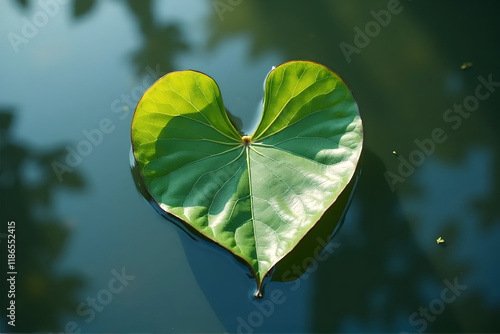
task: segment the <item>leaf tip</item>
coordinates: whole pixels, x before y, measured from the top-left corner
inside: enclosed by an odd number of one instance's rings
[[[255,277],[256,278],[257,288],[254,294],[254,297],[257,299],[262,299],[263,297],[263,280],[259,278]]]

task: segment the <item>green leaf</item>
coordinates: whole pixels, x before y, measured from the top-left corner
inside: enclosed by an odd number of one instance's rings
[[[138,104],[132,124],[133,152],[148,191],[162,209],[186,222],[207,238],[222,246],[245,261],[254,273],[259,291],[264,277],[274,265],[295,247],[345,188],[353,176],[360,156],[363,138],[361,120],[356,102],[344,81],[336,74],[322,65],[306,61],[293,61],[281,65],[271,71],[266,80],[264,103],[261,120],[252,136],[241,136],[228,119],[218,86],[210,77],[195,71],[172,72],[159,79],[144,95]]]

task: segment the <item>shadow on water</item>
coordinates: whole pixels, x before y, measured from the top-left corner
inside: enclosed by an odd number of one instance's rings
[[[14,139],[11,130],[14,118],[13,109],[0,108],[0,191],[2,195],[0,199],[0,214],[1,218],[0,245],[2,249],[2,256],[7,254],[7,222],[15,221],[15,268],[17,273],[15,288],[15,327],[6,326],[11,319],[5,317],[5,311],[8,306],[6,275],[8,271],[7,261],[1,260],[1,296],[2,316],[0,326],[5,330],[25,333],[33,332],[62,330],[61,318],[75,311],[78,303],[77,295],[86,283],[82,277],[73,273],[60,273],[57,269],[57,261],[63,254],[70,235],[69,229],[61,219],[57,217],[51,208],[53,197],[58,188],[67,188],[78,190],[84,188],[84,181],[77,172],[69,174],[64,183],[59,183],[51,165],[52,161],[59,161],[67,152],[62,148],[41,153]]]

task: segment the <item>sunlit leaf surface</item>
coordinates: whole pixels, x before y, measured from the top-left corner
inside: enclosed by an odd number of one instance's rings
[[[156,82],[143,96],[137,107],[132,124],[133,151],[141,174],[151,195],[163,210],[183,220],[205,236],[244,260],[255,274],[259,290],[265,274],[281,259],[291,251],[341,193],[353,176],[359,159],[363,141],[362,126],[357,105],[348,87],[338,75],[322,65],[305,61],[296,61],[283,64],[271,71],[265,83],[265,94],[261,120],[252,136],[241,136],[228,119],[218,86],[210,77],[196,71],[185,71],[169,73]]]

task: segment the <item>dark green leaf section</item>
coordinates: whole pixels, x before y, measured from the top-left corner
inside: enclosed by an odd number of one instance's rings
[[[322,65],[304,61],[284,63],[274,69],[266,80],[264,106],[261,120],[253,135],[242,138],[229,121],[217,86],[211,78],[201,73],[192,71],[173,72],[161,78],[146,92],[137,107],[132,126],[132,138],[135,157],[149,192],[162,209],[182,219],[204,235],[246,261],[256,276],[259,289],[263,278],[278,261],[291,251],[341,193],[353,176],[362,149],[362,126],[357,106],[349,89],[340,77]]]

